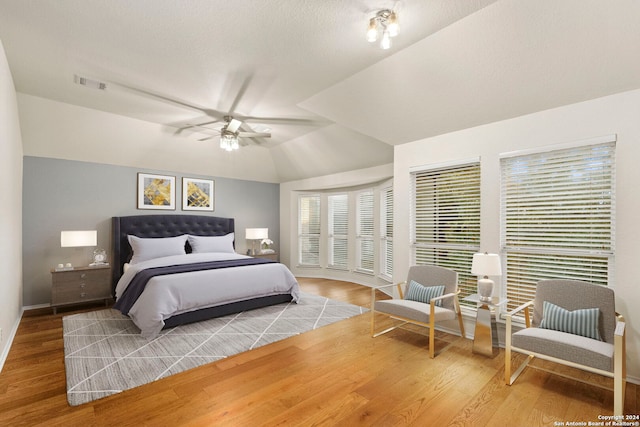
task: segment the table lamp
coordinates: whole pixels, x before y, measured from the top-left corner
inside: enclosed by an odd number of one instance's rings
[[[88,247],[97,246],[97,230],[84,230],[82,231],[61,231],[61,247]],[[67,263],[63,268],[68,269],[72,269],[73,267],[71,263]],[[61,269],[60,264],[57,269]]]
[[[252,244],[251,255],[256,255],[257,253],[255,247],[256,241],[268,238],[268,228],[247,228],[245,237],[247,241],[251,240]]]
[[[478,280],[478,288],[479,300],[483,302],[491,302],[491,298],[494,286],[493,280],[489,279],[489,276],[500,276],[502,273],[499,254],[491,254],[484,252],[486,253],[477,253],[473,255],[472,266],[471,270],[472,274],[483,277]]]

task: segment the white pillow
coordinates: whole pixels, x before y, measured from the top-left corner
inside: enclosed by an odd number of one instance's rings
[[[234,253],[235,251],[233,244],[234,240],[234,234],[233,232],[223,236],[200,236],[188,235],[188,240],[193,253],[210,253],[214,252],[221,253]]]
[[[128,235],[128,239],[133,251],[133,256],[129,264],[136,264],[151,259],[175,255],[185,254],[185,242],[188,235],[183,235],[175,237],[161,238],[140,238],[132,235]]]

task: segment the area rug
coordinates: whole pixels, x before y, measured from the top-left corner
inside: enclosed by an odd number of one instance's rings
[[[112,309],[81,313],[63,317],[64,345],[68,403],[72,406],[78,405],[114,394],[205,364],[212,362],[342,320],[366,312],[364,308],[319,296],[303,293],[299,303],[286,303],[181,326],[163,331],[156,339],[148,340],[139,335],[140,331],[129,318]]]

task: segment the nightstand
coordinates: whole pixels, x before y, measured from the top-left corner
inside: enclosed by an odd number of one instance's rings
[[[105,266],[85,267],[77,267],[71,270],[51,271],[52,277],[51,305],[56,315],[58,306],[78,304],[95,301],[104,300],[106,306],[112,298],[111,281],[111,267],[108,265]]]
[[[263,258],[278,262],[278,253],[276,252],[272,253],[262,254],[259,253],[252,256],[255,258]]]

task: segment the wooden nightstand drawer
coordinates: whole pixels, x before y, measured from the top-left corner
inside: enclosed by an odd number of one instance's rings
[[[259,254],[253,255],[253,257],[258,258],[263,258],[268,259],[274,261],[278,261],[278,253],[270,253],[266,254]]]
[[[112,299],[111,284],[111,269],[108,265],[98,267],[80,267],[73,270],[57,271],[52,271],[52,281],[51,304],[55,314],[57,306],[103,300],[108,301]]]
[[[82,281],[96,282],[99,281],[109,281],[110,269],[101,268],[96,270],[79,270],[79,269],[67,271],[59,271],[54,273],[52,277],[54,285],[64,286],[69,283],[78,283]]]
[[[57,305],[80,302],[87,301],[92,301],[98,299],[107,299],[111,297],[109,286],[88,286],[85,284],[80,285],[72,288],[56,289],[52,291],[52,305]]]

